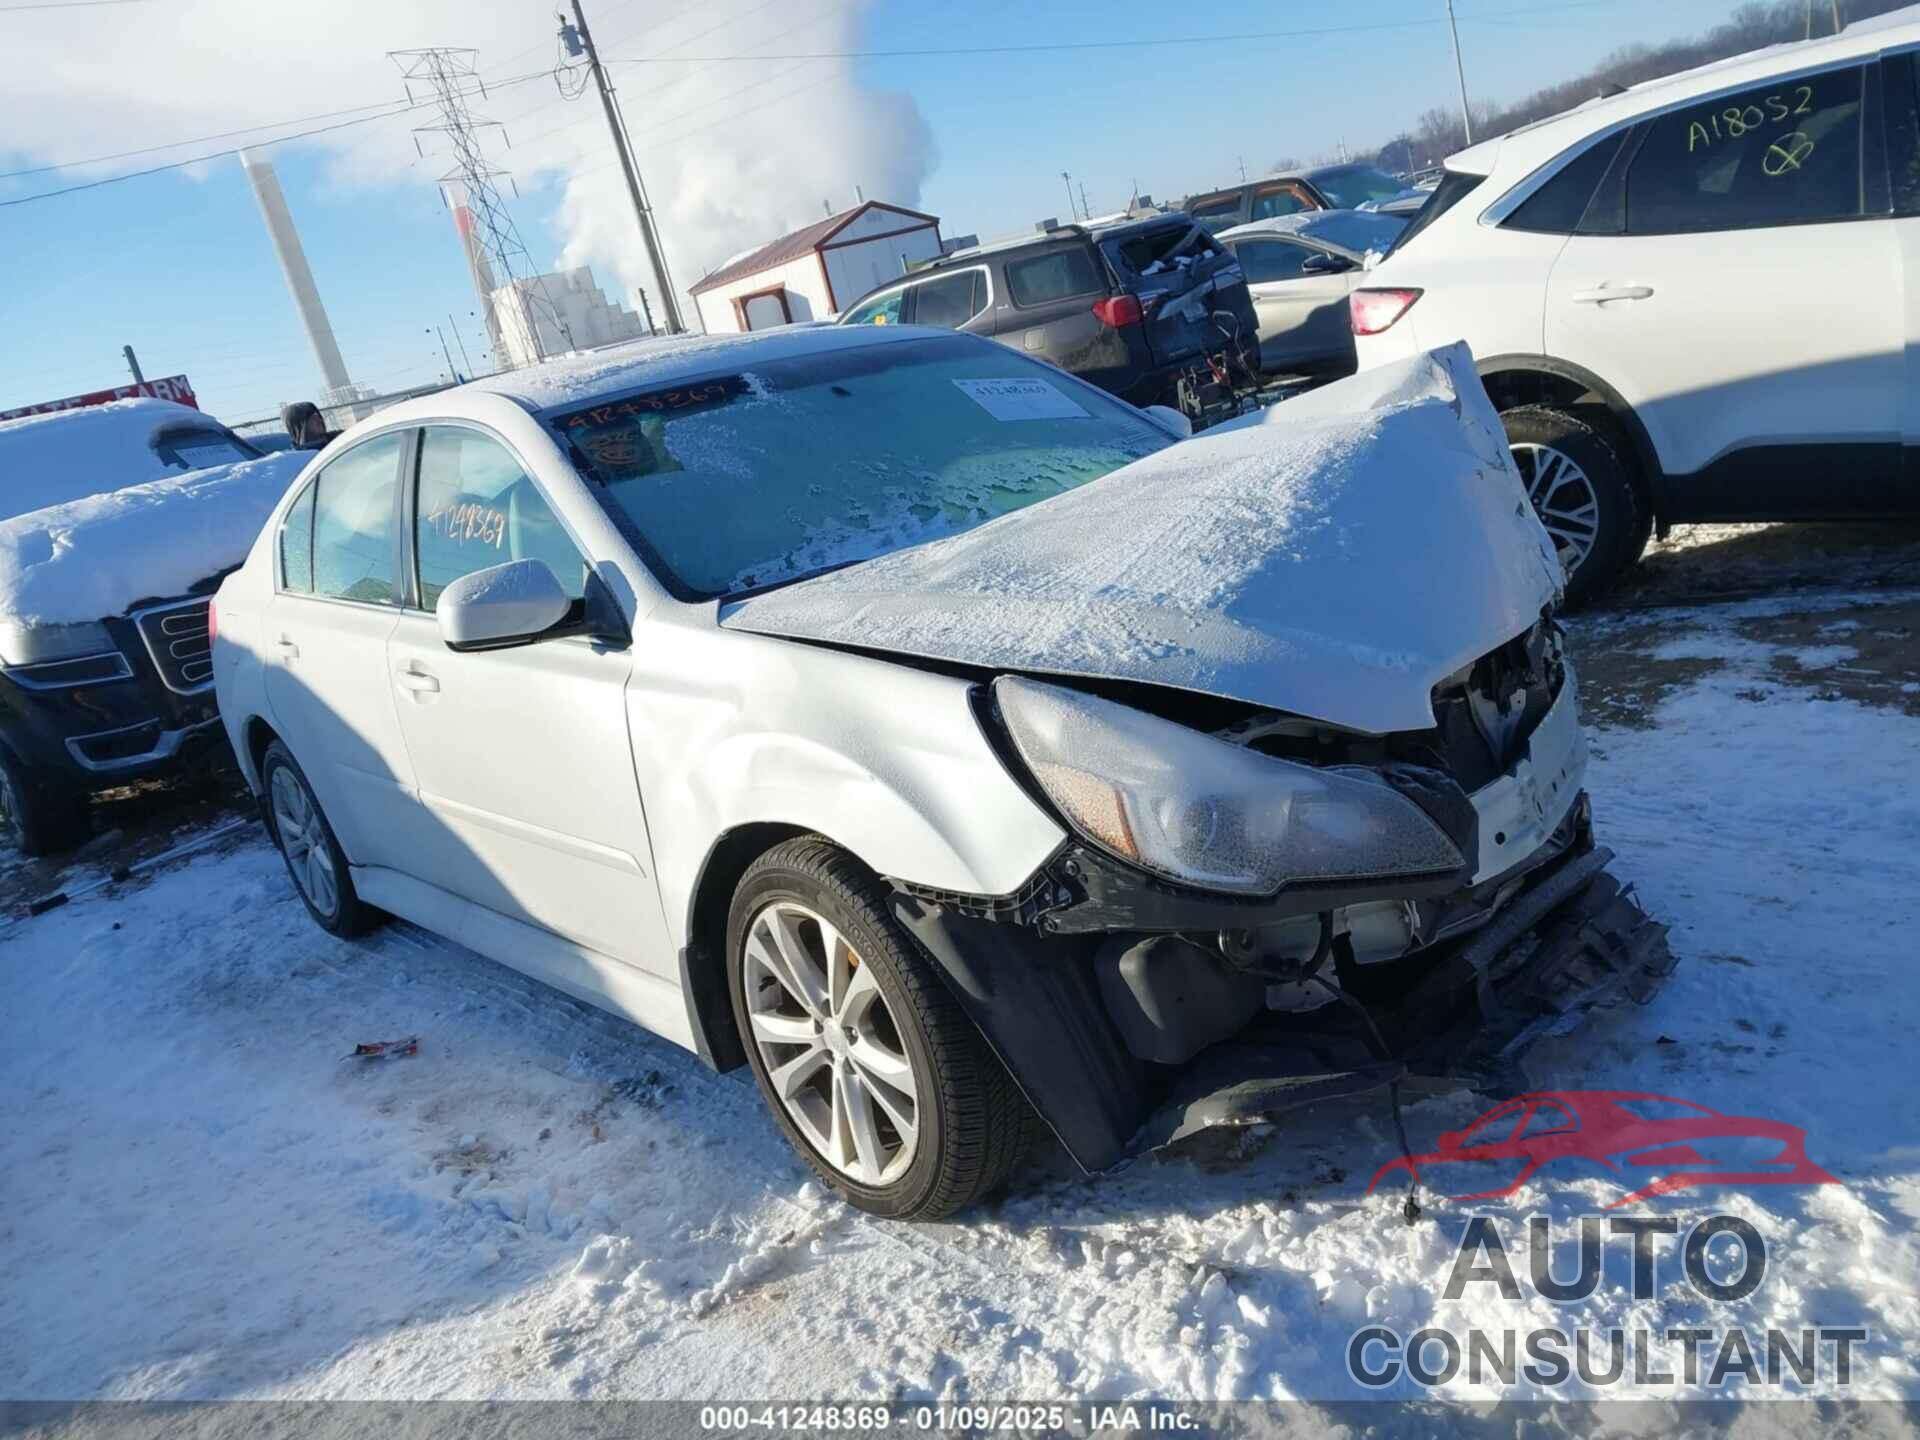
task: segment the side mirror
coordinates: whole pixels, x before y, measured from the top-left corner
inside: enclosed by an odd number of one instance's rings
[[[540,559],[522,559],[476,571],[451,582],[440,594],[435,615],[446,645],[456,651],[492,648],[531,642],[566,619],[573,605],[551,568]]]
[[[1179,439],[1190,438],[1193,432],[1191,420],[1182,411],[1162,405],[1151,405],[1144,408],[1147,415],[1156,423]]]
[[[1345,273],[1355,268],[1354,262],[1345,257],[1328,252],[1316,252],[1308,257],[1302,264],[1302,273],[1310,275],[1331,275]]]

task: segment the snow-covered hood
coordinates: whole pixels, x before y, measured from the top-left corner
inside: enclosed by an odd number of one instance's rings
[[[1562,589],[1564,572],[1514,470],[1502,428],[1462,344],[1364,373],[1179,443],[1086,486],[973,529],[722,607],[721,622],[729,628],[1003,670],[1157,683],[1236,699],[1372,734],[1430,728],[1433,685],[1531,626]]]
[[[171,598],[244,561],[268,515],[313,453],[296,451],[204,469],[73,500],[0,521],[0,628],[87,622],[118,615],[143,600]]]

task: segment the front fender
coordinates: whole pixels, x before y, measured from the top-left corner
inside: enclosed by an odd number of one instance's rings
[[[647,813],[665,912],[677,946],[688,944],[699,877],[716,844],[743,825],[770,824],[818,832],[846,849],[879,874],[920,886],[974,895],[1005,895],[1019,888],[1065,839],[1065,833],[1011,778],[979,729],[969,701],[970,681],[864,656],[719,628],[691,613],[649,622],[635,639],[636,665],[627,693],[636,772]]]

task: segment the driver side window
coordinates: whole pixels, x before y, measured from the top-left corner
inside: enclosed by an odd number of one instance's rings
[[[422,443],[415,514],[415,554],[421,607],[432,612],[446,586],[467,574],[518,559],[538,559],[546,561],[568,596],[578,601],[584,594],[586,563],[534,482],[509,449],[486,434],[460,426],[434,426],[426,428]]]

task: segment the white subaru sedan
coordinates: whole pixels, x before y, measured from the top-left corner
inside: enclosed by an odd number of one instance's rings
[[[221,715],[299,892],[318,924],[343,937],[395,914],[633,1020],[722,1068],[749,1063],[777,1122],[808,1163],[858,1207],[898,1218],[946,1215],[998,1186],[1042,1125],[1088,1171],[1205,1123],[1243,1123],[1299,1100],[1507,1058],[1539,1028],[1622,994],[1643,1000],[1671,965],[1658,928],[1613,881],[1592,838],[1573,681],[1550,613],[1563,578],[1463,348],[1394,365],[1199,437],[976,336],[905,328],[821,328],[632,346],[489,379],[384,411],[341,435],[304,470],[217,601],[215,666]]]

